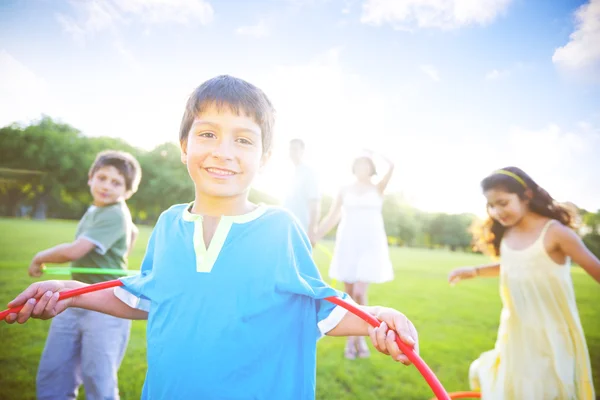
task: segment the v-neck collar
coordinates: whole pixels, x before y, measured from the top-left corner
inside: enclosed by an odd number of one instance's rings
[[[266,206],[260,203],[257,208],[245,214],[232,216],[221,216],[209,245],[207,249],[204,241],[203,222],[203,216],[198,214],[193,214],[189,211],[192,209],[194,202],[190,202],[184,209],[182,215],[183,220],[194,224],[193,242],[196,259],[196,271],[200,273],[210,273],[221,251],[233,224],[240,224],[247,223],[256,219],[266,212]]]
[[[229,216],[224,215],[220,216],[221,221],[225,220],[240,224],[249,222],[254,220],[261,216],[266,210],[266,206],[260,202],[255,209],[245,214]],[[192,201],[184,208],[182,216],[184,221],[190,222],[194,222],[198,220],[202,220],[203,216],[199,214],[194,214],[190,212],[194,205],[194,201]]]

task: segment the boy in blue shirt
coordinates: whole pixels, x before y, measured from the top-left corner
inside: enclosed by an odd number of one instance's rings
[[[51,318],[69,307],[89,309],[128,319],[147,319],[147,372],[142,399],[315,399],[316,343],[321,336],[370,336],[376,349],[406,364],[410,363],[394,342],[396,331],[404,342],[412,346],[416,345],[417,335],[413,325],[398,311],[381,307],[361,307],[382,321],[381,327],[374,329],[361,319],[324,299],[334,295],[350,301],[349,296],[328,286],[322,279],[313,261],[308,237],[295,218],[282,208],[252,204],[247,200],[252,181],[269,159],[271,152],[274,112],[271,103],[260,89],[242,80],[227,76],[220,76],[205,82],[189,97],[180,130],[181,157],[195,186],[195,199],[192,203],[173,206],[161,215],[151,235],[139,275],[122,279],[123,288],[104,290],[57,302],[58,291],[85,286],[75,281],[51,281],[35,283],[10,303],[11,307],[26,304],[21,313],[7,316],[7,322],[24,322],[30,317]]]

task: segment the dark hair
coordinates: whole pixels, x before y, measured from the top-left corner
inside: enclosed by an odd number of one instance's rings
[[[267,97],[261,89],[241,79],[226,75],[222,75],[211,79],[200,85],[189,97],[181,123],[179,137],[180,142],[186,141],[194,119],[207,107],[213,106],[220,110],[226,108],[238,115],[245,113],[252,117],[261,128],[263,152],[270,150],[272,145],[273,131],[275,110]]]
[[[92,164],[89,171],[89,176],[91,177],[101,168],[107,166],[114,166],[124,178],[127,192],[131,195],[137,191],[141,178],[141,168],[139,163],[135,157],[129,153],[115,150],[108,150],[98,153],[95,160]]]
[[[521,200],[529,200],[529,209],[535,213],[558,221],[567,226],[573,226],[574,219],[568,207],[562,205],[553,199],[548,192],[538,185],[532,178],[519,168],[510,166],[496,171],[489,176],[482,180],[481,185],[483,192],[493,189],[499,189],[508,193],[513,193],[518,195]],[[481,251],[490,253],[494,256],[500,256],[500,245],[506,228],[493,218],[489,217],[475,232],[476,247]]]
[[[368,163],[370,167],[371,171],[371,176],[376,175],[377,173],[375,164],[373,160],[369,157],[365,156],[360,156],[362,157],[357,157],[354,161],[352,165],[352,171],[353,175],[356,171],[356,168],[358,164],[362,161],[364,161]]]

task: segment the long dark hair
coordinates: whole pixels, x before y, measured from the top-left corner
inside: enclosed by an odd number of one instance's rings
[[[567,206],[562,205],[553,199],[548,192],[541,187],[527,174],[519,168],[511,166],[496,171],[481,181],[481,187],[484,192],[493,189],[499,189],[509,193],[513,193],[518,195],[520,199],[524,200],[529,199],[529,207],[530,211],[543,216],[560,221],[564,225],[572,227],[575,219]],[[497,221],[490,217],[474,232],[476,248],[497,257],[500,255],[500,245],[506,228]]]

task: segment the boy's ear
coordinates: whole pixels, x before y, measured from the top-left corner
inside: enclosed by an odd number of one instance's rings
[[[261,155],[260,165],[260,169],[264,168],[270,159],[273,151],[269,150],[267,152],[263,153],[262,157]]]
[[[184,164],[188,163],[187,162],[187,143],[186,141],[181,141],[180,144],[181,155],[180,153],[181,161]]]

